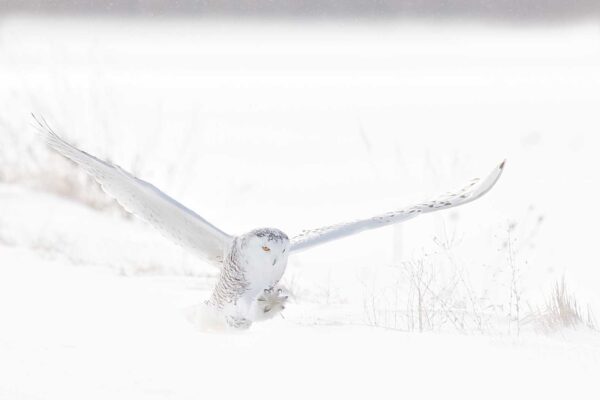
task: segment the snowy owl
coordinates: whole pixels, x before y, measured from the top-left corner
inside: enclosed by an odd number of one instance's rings
[[[213,294],[203,305],[226,326],[234,328],[247,328],[254,322],[271,318],[284,309],[288,296],[279,283],[285,271],[289,255],[335,240],[364,231],[402,222],[424,213],[447,209],[474,201],[489,191],[501,176],[505,162],[500,163],[484,180],[475,179],[462,189],[436,199],[372,217],[305,231],[290,239],[284,232],[273,228],[261,228],[236,236],[224,232],[152,185],[136,177],[114,164],[99,159],[77,148],[60,138],[43,119],[36,119],[36,125],[46,142],[51,148],[79,165],[98,182],[106,193],[113,197],[128,211],[143,219],[180,245],[221,269]]]

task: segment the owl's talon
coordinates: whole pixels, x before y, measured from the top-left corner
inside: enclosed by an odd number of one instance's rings
[[[282,295],[285,291],[281,288],[270,287],[272,288],[264,289],[262,294],[256,299],[258,307],[258,311],[260,315],[262,315],[261,319],[270,318],[285,309],[285,303],[288,299],[288,294]]]

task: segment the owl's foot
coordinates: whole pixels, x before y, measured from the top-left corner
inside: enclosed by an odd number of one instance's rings
[[[256,300],[258,319],[266,319],[271,318],[285,309],[285,303],[287,302],[289,295],[281,288],[270,288],[264,290],[262,294]]]

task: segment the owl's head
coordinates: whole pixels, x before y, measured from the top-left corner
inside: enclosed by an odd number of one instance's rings
[[[244,255],[248,263],[256,266],[260,265],[269,266],[273,268],[280,266],[285,267],[289,250],[289,240],[287,235],[278,229],[270,228],[261,228],[249,232],[239,237],[241,240],[239,241],[240,249]]]

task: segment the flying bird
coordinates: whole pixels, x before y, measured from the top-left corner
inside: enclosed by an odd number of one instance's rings
[[[269,319],[283,311],[288,298],[287,292],[278,284],[285,271],[289,255],[364,231],[402,222],[422,214],[446,209],[472,202],[487,193],[499,179],[504,169],[504,161],[483,180],[475,179],[458,191],[448,193],[436,199],[372,217],[305,231],[291,238],[279,229],[262,227],[240,235],[231,235],[218,228],[193,211],[173,199],[151,184],[134,176],[117,165],[99,159],[73,146],[57,135],[43,119],[34,117],[36,125],[49,147],[79,165],[101,185],[102,189],[128,211],[151,224],[163,234],[210,263],[220,268],[220,274],[210,298],[203,304],[228,327],[243,329],[250,327],[253,322]]]

